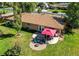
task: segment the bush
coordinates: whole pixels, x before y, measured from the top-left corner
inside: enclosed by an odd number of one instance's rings
[[[42,9],[40,7],[37,12],[40,13],[41,13]]]
[[[9,27],[13,27],[13,22],[11,21],[6,21],[6,23],[2,25]]]
[[[7,50],[4,54],[4,55],[1,56],[19,56],[21,51],[21,47],[15,45],[13,48]]]
[[[54,10],[56,11],[51,12],[54,13],[58,13],[58,11]]]
[[[2,12],[4,14],[8,12],[8,10],[6,10]]]
[[[3,14],[7,13],[9,11],[7,10],[0,10],[0,13]]]

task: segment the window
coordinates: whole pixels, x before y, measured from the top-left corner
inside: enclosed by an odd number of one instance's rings
[[[38,31],[42,31],[44,28],[44,26],[38,26]]]

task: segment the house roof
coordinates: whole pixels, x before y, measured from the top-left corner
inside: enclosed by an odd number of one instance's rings
[[[41,25],[53,28],[60,29],[64,29],[64,25],[63,25],[56,20],[56,19],[51,16],[53,15],[47,14],[43,14],[39,13],[41,14],[35,13],[22,13],[22,22],[31,23],[32,24]],[[8,17],[7,19],[12,20],[14,19],[13,16],[12,17]]]

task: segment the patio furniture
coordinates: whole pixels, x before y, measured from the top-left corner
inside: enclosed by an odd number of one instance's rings
[[[56,30],[55,29],[45,28],[42,32],[43,36],[44,35],[54,36],[56,34]]]
[[[47,41],[51,40],[52,36],[47,36],[46,39]]]
[[[41,44],[45,44],[46,42],[45,38],[42,34],[38,34],[32,41],[32,42]]]
[[[36,34],[34,34],[33,33],[32,38],[34,38],[38,35]]]
[[[57,31],[57,30],[49,28],[45,28],[42,32],[42,34],[46,36],[46,40],[49,41],[51,41],[51,37],[54,37]]]
[[[41,44],[43,45],[36,43],[30,42],[30,45],[29,45],[31,49],[38,51],[43,50],[46,48],[47,44]]]
[[[59,41],[59,37],[54,37],[50,40],[46,42],[50,44],[55,44]]]

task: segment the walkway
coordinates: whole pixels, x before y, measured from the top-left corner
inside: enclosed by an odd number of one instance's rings
[[[30,45],[29,45],[31,49],[32,47],[32,49],[37,51],[44,50],[46,48],[47,44],[39,44],[31,42],[30,41]]]

